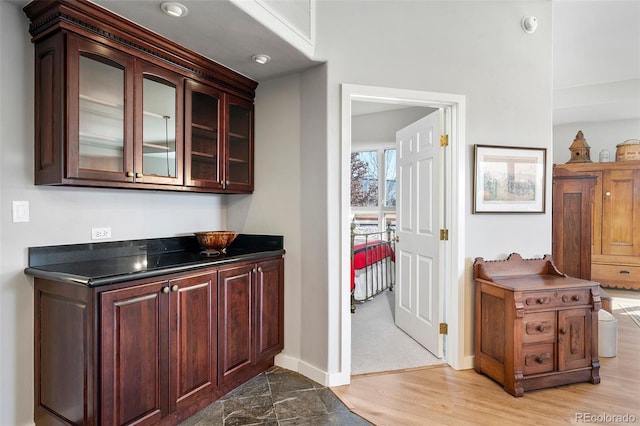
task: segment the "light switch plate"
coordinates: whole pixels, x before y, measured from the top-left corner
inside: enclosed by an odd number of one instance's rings
[[[23,222],[30,222],[29,207],[29,201],[12,201],[12,218],[14,223]]]

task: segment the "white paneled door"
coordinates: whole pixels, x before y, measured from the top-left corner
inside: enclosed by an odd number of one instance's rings
[[[436,356],[443,357],[443,340],[439,330],[439,325],[442,321],[443,291],[440,284],[440,233],[441,199],[440,122],[441,111],[437,111],[396,132],[397,154],[397,180],[398,189],[397,222],[396,269],[395,319],[396,325]]]

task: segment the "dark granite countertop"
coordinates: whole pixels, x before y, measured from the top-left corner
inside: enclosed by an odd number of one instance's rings
[[[240,234],[222,255],[204,256],[195,236],[191,236],[95,243],[37,247],[29,247],[29,266],[24,271],[26,275],[88,286],[97,286],[168,274],[244,261],[284,255],[283,236]]]

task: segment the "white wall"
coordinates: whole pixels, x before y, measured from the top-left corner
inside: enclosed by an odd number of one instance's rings
[[[299,346],[299,359],[289,365],[324,384],[341,373],[341,256],[339,229],[341,148],[340,129],[340,85],[344,83],[466,95],[467,163],[463,166],[466,179],[466,275],[454,278],[464,282],[464,354],[472,355],[471,319],[473,308],[471,263],[475,257],[502,258],[515,251],[528,258],[549,253],[551,248],[551,181],[547,178],[546,214],[510,215],[471,215],[471,203],[473,144],[486,144],[547,148],[551,159],[551,74],[551,3],[543,0],[515,2],[438,2],[352,1],[318,1],[316,56],[326,60],[326,64],[301,74],[300,81],[285,78],[261,83],[256,111],[257,123],[262,123],[261,115],[268,115],[269,126],[256,131],[256,151],[263,145],[284,155],[294,151],[300,154],[300,170],[270,168],[271,172],[260,177],[271,183],[278,182],[281,192],[300,201],[298,220],[282,224],[284,235],[300,235],[300,282],[286,281],[286,295],[299,304],[294,307],[286,306],[285,321],[299,322],[299,331],[288,323],[285,354],[293,361]],[[267,208],[267,199],[251,207],[246,226],[253,226],[253,221],[280,221],[279,212]],[[539,21],[538,31],[530,36],[521,30],[520,21],[524,15],[536,15]],[[290,107],[294,102],[299,90],[300,115],[293,113]],[[298,259],[289,258],[292,251],[287,243],[287,272]]]
[[[325,309],[331,318],[340,301],[338,292],[340,252],[334,244],[337,226],[339,179],[336,173],[340,159],[340,84],[346,83],[466,95],[467,114],[466,129],[468,151],[466,168],[467,184],[466,253],[469,266],[463,279],[466,284],[464,298],[465,354],[472,355],[472,279],[471,264],[477,255],[488,259],[503,258],[513,251],[527,257],[540,256],[551,251],[551,227],[550,194],[546,203],[547,214],[509,215],[471,215],[471,203],[473,144],[486,144],[551,148],[552,63],[551,58],[551,3],[543,1],[499,2],[472,1],[454,2],[341,1],[318,3],[317,56],[327,59],[327,137],[325,141],[328,159],[322,171],[327,185],[327,198],[317,197],[315,207],[327,211],[326,226],[316,228],[316,234],[326,233],[329,275],[324,285],[330,296]],[[330,374],[341,371],[339,363],[340,335],[330,328],[327,335],[328,364],[322,367]],[[537,15],[539,26],[537,32],[529,36],[520,29],[520,21],[524,15]],[[546,191],[552,189],[548,178]]]
[[[553,160],[555,164],[562,164],[568,162],[571,158],[571,153],[569,149],[578,132],[581,129],[590,148],[590,157],[593,162],[599,162],[599,154],[602,149],[609,151],[610,161],[615,161],[616,155],[616,146],[628,139],[640,139],[640,120],[636,119],[630,119],[628,120],[604,121],[594,121],[571,123],[553,126]]]
[[[352,147],[355,147],[360,144],[369,144],[373,142],[391,143],[395,143],[395,135],[396,131],[412,123],[434,111],[436,109],[421,107],[412,107],[380,112],[358,115],[352,115],[351,137]]]
[[[23,270],[27,265],[27,247],[34,246],[89,242],[91,226],[108,226],[112,228],[113,240],[162,237],[188,234],[198,230],[217,229],[225,226],[226,211],[224,195],[192,194],[142,191],[49,187],[33,186],[33,71],[34,54],[28,31],[28,21],[18,5],[0,0],[0,56],[0,192],[0,343],[0,425],[23,425],[33,423],[33,280],[24,275]],[[12,200],[29,200],[31,219],[29,223],[11,223],[11,204]]]
[[[276,361],[280,365],[297,370],[297,365],[289,365],[300,358],[300,343],[301,255],[301,222],[300,177],[301,173],[300,154],[300,75],[295,75],[259,84],[256,92],[255,107],[257,112],[255,118],[255,190],[253,195],[228,195],[228,217],[227,224],[230,229],[240,229],[247,233],[257,233],[283,235],[286,253],[285,258],[285,349]],[[282,116],[287,116],[286,125],[283,125]]]

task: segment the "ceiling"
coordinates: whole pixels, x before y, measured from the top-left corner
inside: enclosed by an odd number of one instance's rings
[[[137,0],[133,1],[113,0],[91,0],[97,4],[221,64],[259,82],[279,76],[298,72],[319,64],[258,22],[238,7],[228,0],[179,0],[187,8],[189,13],[183,18],[176,18],[166,15],[160,8],[161,0]],[[254,54],[267,54],[272,58],[271,62],[261,66],[250,59]]]
[[[640,0],[553,0],[554,124],[600,119],[640,119],[639,92],[634,92],[640,81]],[[250,16],[229,0],[181,0],[190,12],[186,17],[178,19],[167,16],[160,9],[161,0],[92,0],[100,5],[259,82],[276,77],[301,71],[319,64]],[[258,53],[268,54],[273,60],[261,66],[251,60],[251,56]]]

